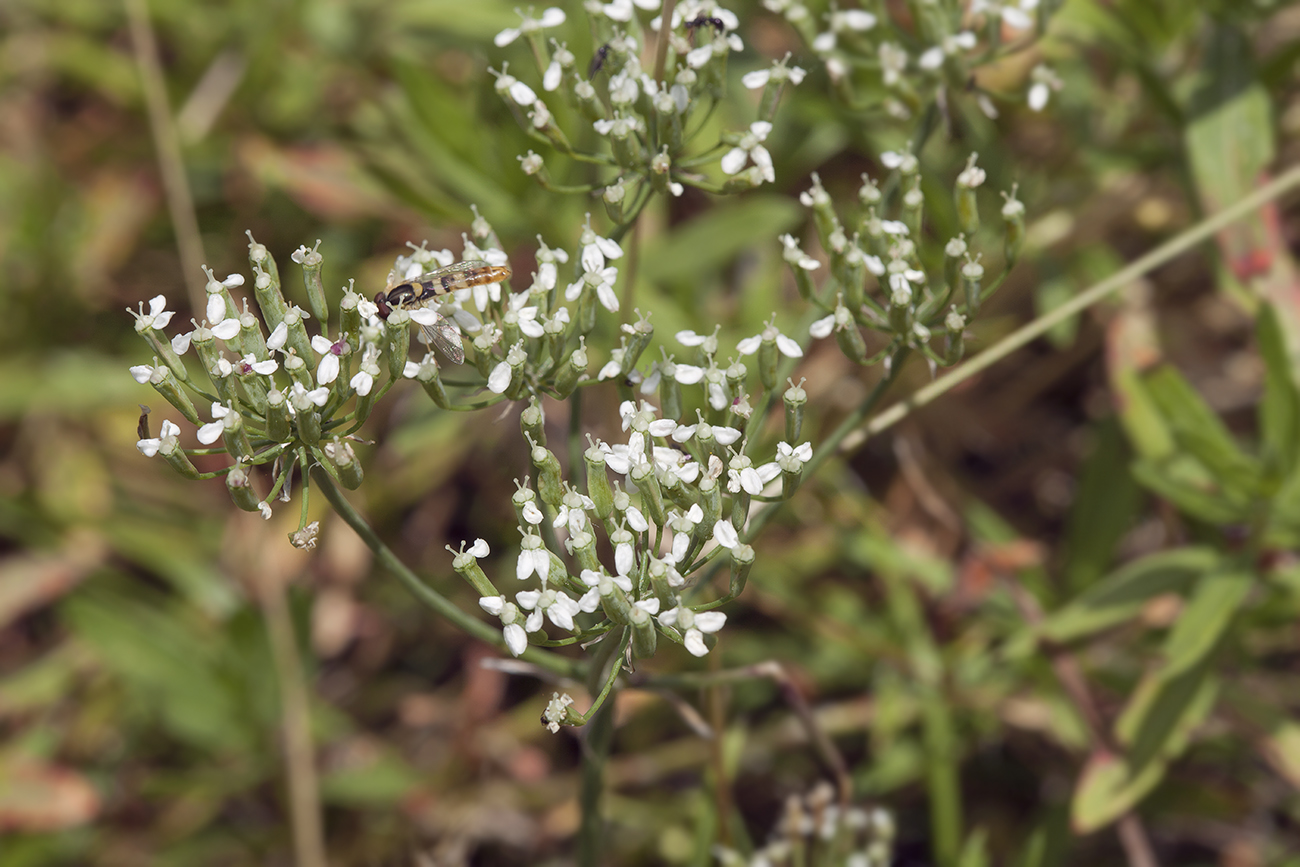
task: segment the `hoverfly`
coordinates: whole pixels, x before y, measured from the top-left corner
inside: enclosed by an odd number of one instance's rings
[[[390,274],[387,287],[375,296],[374,301],[379,309],[379,316],[386,320],[394,308],[410,310],[427,309],[433,316],[431,323],[418,323],[425,338],[457,364],[464,362],[464,351],[459,332],[451,322],[430,306],[440,297],[456,291],[482,285],[498,283],[508,279],[512,273],[509,265],[493,265],[480,261],[463,261],[406,279],[396,272]]]

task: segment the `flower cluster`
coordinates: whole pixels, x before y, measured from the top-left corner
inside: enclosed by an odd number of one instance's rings
[[[930,274],[921,250],[924,199],[921,193],[920,161],[909,151],[883,153],[881,163],[894,170],[888,185],[903,190],[895,220],[880,214],[886,200],[878,184],[865,174],[858,195],[862,207],[850,234],[816,174],[812,186],[799,200],[811,210],[819,242],[829,258],[830,276],[819,288],[812,278],[822,263],[805,253],[799,241],[789,234],[781,238],[799,293],[826,313],[809,328],[816,339],[834,336],[842,352],[857,364],[893,363],[905,352],[918,351],[934,366],[955,364],[964,354],[964,329],[1000,281],[986,282],[982,256],[971,251],[972,240],[981,225],[975,192],[987,178],[973,154],[954,183],[954,202],[961,232],[943,245],[943,271]],[[1009,270],[1017,255],[1024,230],[1023,207],[1011,191],[1002,210],[1005,269]],[[873,352],[863,330],[881,335]]]
[[[532,393],[564,397],[589,377],[585,337],[595,328],[597,308],[619,309],[612,288],[619,269],[608,262],[623,255],[619,245],[586,226],[580,239],[577,278],[564,289],[558,272],[570,254],[541,243],[535,257],[540,266],[526,290],[510,292],[508,262],[488,221],[477,217],[458,264],[451,251],[415,247],[397,258],[384,291],[369,299],[348,287],[343,290],[333,325],[320,278],[323,261],[319,251],[302,247],[291,256],[302,268],[309,311],[286,299],[274,257],[250,236],[253,296],[261,316],[231,294],[246,282],[239,274],[219,281],[209,272],[204,320],[192,320],[192,330],[167,335],[174,315],[161,295],[134,311],[136,330],[156,353],[152,364],[132,366],[133,378],[156,389],[197,431],[199,444],[220,449],[183,449],[180,426],[167,418],[154,438],[143,421],[138,448],[147,456],[160,455],[191,480],[223,476],[237,505],[270,518],[274,496],[286,499],[293,473],[320,466],[342,485],[355,489],[363,477],[350,442],[380,396],[401,379],[416,379],[441,409],[473,409]],[[441,380],[439,358],[430,346],[419,362],[408,358],[412,323],[423,338],[456,362],[469,356],[481,379],[464,384],[466,394],[486,387],[489,397],[472,403],[461,403]],[[210,472],[200,472],[190,457],[225,451],[234,463]],[[251,467],[274,466],[270,490],[264,497],[255,493]],[[642,337],[622,350],[629,371],[650,335],[647,323]],[[191,373],[186,358],[196,358],[205,383]]]
[[[747,858],[720,845],[714,852],[721,867],[840,867],[888,867],[892,862],[895,825],[893,816],[883,808],[865,809],[854,806],[843,808],[836,800],[833,786],[822,782],[805,796],[792,795],[788,797],[768,843]]]
[[[741,79],[747,88],[763,90],[757,118],[747,129],[723,133],[716,145],[726,149],[717,164],[721,179],[702,172],[703,160],[693,157],[688,131],[705,127],[697,119],[710,113],[725,90],[727,59],[743,48],[736,15],[711,0],[687,0],[674,6],[668,24],[669,37],[662,63],[652,70],[643,69],[641,50],[648,32],[659,32],[664,24],[661,16],[646,18],[659,9],[659,0],[618,0],[608,3],[586,3],[598,47],[585,68],[565,42],[543,36],[565,24],[566,14],[556,7],[545,10],[539,19],[526,15],[521,25],[498,33],[495,44],[504,48],[523,36],[536,60],[542,94],[509,72],[506,63],[496,75],[496,89],[517,114],[521,126],[532,137],[558,153],[609,168],[611,176],[599,184],[570,188],[553,182],[545,160],[533,150],[519,157],[522,169],[550,190],[600,194],[614,223],[625,223],[639,212],[653,192],[680,197],[687,185],[715,192],[737,192],[776,180],[771,157],[765,145],[780,96],[786,85],[798,85],[806,73],[785,58],[764,69],[751,71]],[[579,153],[570,143],[580,135],[571,123],[588,125],[608,144],[600,153]],[[574,119],[565,130],[550,93],[566,102]]]
[[[625,437],[614,443],[591,438],[583,457],[582,485],[566,481],[558,458],[545,445],[542,409],[534,399],[520,417],[536,483],[520,483],[513,498],[521,541],[506,583],[528,582],[524,589],[502,592],[478,563],[491,552],[482,539],[453,553],[453,567],[480,593],[480,607],[501,622],[504,645],[518,657],[534,639],[549,644],[593,641],[622,626],[630,632],[629,659],[653,656],[660,634],[697,656],[705,655],[727,616],[714,608],[742,591],[756,555],[745,540],[752,507],[792,496],[813,453],[809,443],[797,443],[804,399],[802,390],[794,385],[784,393],[787,440],[776,444],[767,461],[756,460],[745,432],[753,412],[746,388],[754,385],[771,396],[778,355],[800,358],[803,349],[771,322],[759,334],[740,342],[739,353],[759,356],[759,383],[750,383],[749,367],[737,358],[720,367],[718,337],[686,331],[676,335],[691,357],[682,363],[666,353],[648,368],[623,377],[639,382],[640,398],[625,400],[618,409]],[[729,553],[731,577],[725,596],[700,605],[690,605],[684,600],[703,587],[723,552]],[[552,640],[542,632],[547,621],[570,637]],[[601,561],[599,537],[604,535],[611,557]],[[658,408],[645,398],[658,395]]]
[[[822,61],[836,89],[850,104],[859,104],[859,92],[882,92],[881,105],[893,118],[904,119],[915,117],[923,106],[933,103],[940,88],[952,99],[971,92],[980,110],[990,118],[999,115],[990,92],[982,88],[979,73],[981,68],[1022,47],[1046,27],[1049,3],[1041,6],[1039,0],[973,0],[968,4],[924,4],[911,11],[905,24],[889,17],[858,9],[838,9],[833,5],[819,20],[802,0],[763,0],[765,7],[787,18]],[[1060,82],[1048,67],[1040,64],[1025,87],[1025,98],[1032,110],[1042,110],[1050,89],[1059,89]]]

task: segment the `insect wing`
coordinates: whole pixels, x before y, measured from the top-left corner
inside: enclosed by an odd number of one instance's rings
[[[426,308],[427,313],[432,315],[432,321],[428,323],[419,322],[421,332],[429,343],[435,346],[457,365],[464,362],[464,350],[460,335],[454,325],[445,317],[439,313]],[[420,319],[425,318],[425,311],[421,311]]]

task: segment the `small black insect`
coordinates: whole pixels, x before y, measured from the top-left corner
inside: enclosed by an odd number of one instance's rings
[[[724,31],[726,26],[724,21],[718,17],[704,16],[700,16],[690,21],[686,22],[684,26],[689,30],[695,30],[701,27],[707,26],[711,26],[715,28],[716,32],[720,34]]]
[[[594,55],[590,65],[588,78],[591,79],[602,69],[611,51],[609,44],[604,44],[599,47]]]
[[[148,416],[151,411],[149,407],[143,404],[139,404],[141,411],[138,422],[137,429],[138,439],[151,439],[150,426]]]

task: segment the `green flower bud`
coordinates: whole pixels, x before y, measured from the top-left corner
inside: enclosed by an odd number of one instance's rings
[[[610,518],[614,510],[613,492],[607,475],[605,454],[589,436],[589,448],[584,451],[584,462],[586,466],[587,492],[595,507],[596,514],[602,521]]]
[[[161,437],[159,452],[171,467],[183,477],[190,480],[198,480],[201,475],[181,446],[179,440],[175,435]]]
[[[538,470],[538,490],[543,502],[554,509],[558,509],[563,497],[563,490],[560,464],[555,455],[543,446],[537,444],[526,435],[531,447],[530,457],[533,464]]]
[[[362,297],[354,291],[351,279],[339,304],[340,316],[340,328],[341,334],[346,336],[351,344],[356,342],[354,338],[358,335],[361,325],[358,305]]]
[[[638,308],[636,321],[630,325],[623,326],[624,332],[629,335],[629,340],[625,349],[620,370],[620,375],[625,376],[636,366],[640,356],[648,344],[653,334],[653,326],[649,323],[648,316],[643,316]]]
[[[653,657],[656,649],[657,635],[652,616],[642,608],[634,605],[630,608],[629,617],[632,628],[632,650],[635,657],[645,659]]]
[[[561,366],[555,382],[555,388],[558,395],[563,398],[571,394],[586,374],[589,362],[585,347],[585,337],[579,336],[579,346]]]
[[[385,341],[384,351],[387,357],[388,374],[394,379],[399,379],[403,376],[410,345],[411,323],[409,312],[402,308],[393,308],[383,326]]]
[[[328,318],[329,312],[321,277],[323,258],[318,251],[321,241],[317,240],[315,248],[309,249],[302,245],[291,255],[291,259],[302,267],[304,284],[310,308],[313,314],[322,324],[322,329]]]
[[[976,166],[977,154],[971,153],[965,168],[957,177],[954,193],[957,216],[960,228],[966,235],[972,235],[978,230],[980,223],[976,190],[987,178],[984,170]]]
[[[453,550],[448,544],[447,549],[454,555],[452,563],[454,570],[463,577],[483,597],[494,597],[500,595],[496,589],[489,580],[478,563],[478,557],[487,556],[489,549],[487,544],[484,540],[478,539],[468,552],[464,551],[463,542],[461,551]]]
[[[665,522],[663,500],[662,493],[654,467],[649,462],[641,461],[632,466],[629,475],[632,481],[636,485],[642,496],[642,506],[652,521],[656,524],[662,526]]]
[[[599,571],[600,567],[597,552],[595,536],[584,530],[571,536],[565,543],[567,549],[579,565],[580,570]]]
[[[742,544],[731,551],[731,568],[729,592],[734,597],[739,596],[745,588],[750,571],[755,560],[755,552],[749,544]]]
[[[317,407],[307,392],[295,388],[288,397],[295,411],[295,416],[298,438],[308,445],[313,446],[318,444],[322,435],[320,414]]]
[[[293,436],[288,405],[283,392],[276,389],[270,389],[267,394],[266,432],[267,438],[274,442],[282,443],[290,441]]]
[[[602,607],[609,619],[620,625],[628,625],[631,620],[631,605],[624,591],[614,583],[614,579],[600,571],[597,586],[601,600]],[[589,578],[584,574],[584,579]]]
[[[804,409],[807,402],[807,395],[802,386],[805,379],[801,378],[799,384],[795,384],[792,379],[788,380],[790,387],[783,393],[783,400],[785,408],[785,441],[792,443],[798,441],[802,428]]]
[[[263,245],[255,241],[249,230],[249,258],[254,274],[254,294],[267,328],[273,331],[280,323],[289,308],[282,294],[278,269],[274,259]]]
[[[177,381],[171,367],[154,364],[147,382],[188,420],[195,425],[201,424],[197,411],[187,393]]]
[[[856,323],[851,321],[842,326],[838,324],[839,315],[834,333],[836,341],[845,357],[857,364],[864,364],[867,357],[865,341]]]
[[[1006,268],[1010,269],[1018,259],[1019,253],[1024,240],[1025,230],[1024,218],[1025,212],[1025,207],[1016,197],[1018,185],[1014,185],[1010,194],[1003,193],[1005,202],[1001,212],[1004,223],[1005,233],[1004,252],[1006,260]]]
[[[545,428],[545,417],[544,412],[536,396],[530,398],[528,406],[521,412],[520,417],[521,431],[530,442],[544,447],[546,443]]]
[[[979,255],[972,259],[968,254],[966,264],[962,266],[963,289],[967,315],[972,317],[977,315],[981,301],[981,283],[984,273],[984,268],[979,262]]]
[[[226,474],[226,485],[233,501],[240,509],[250,512],[261,512],[260,499],[254,490],[249,475],[242,462],[237,462],[233,468]]]
[[[800,195],[800,201],[806,206],[811,207],[817,232],[824,248],[831,249],[831,235],[837,231],[842,231],[838,217],[834,210],[833,202],[829,194],[822,185],[818,174],[814,172],[812,176],[813,185],[811,189]]]
[[[944,364],[950,366],[955,364],[962,358],[964,351],[964,331],[966,323],[964,318],[957,311],[954,306],[945,319],[945,325],[948,330],[945,341]]]

